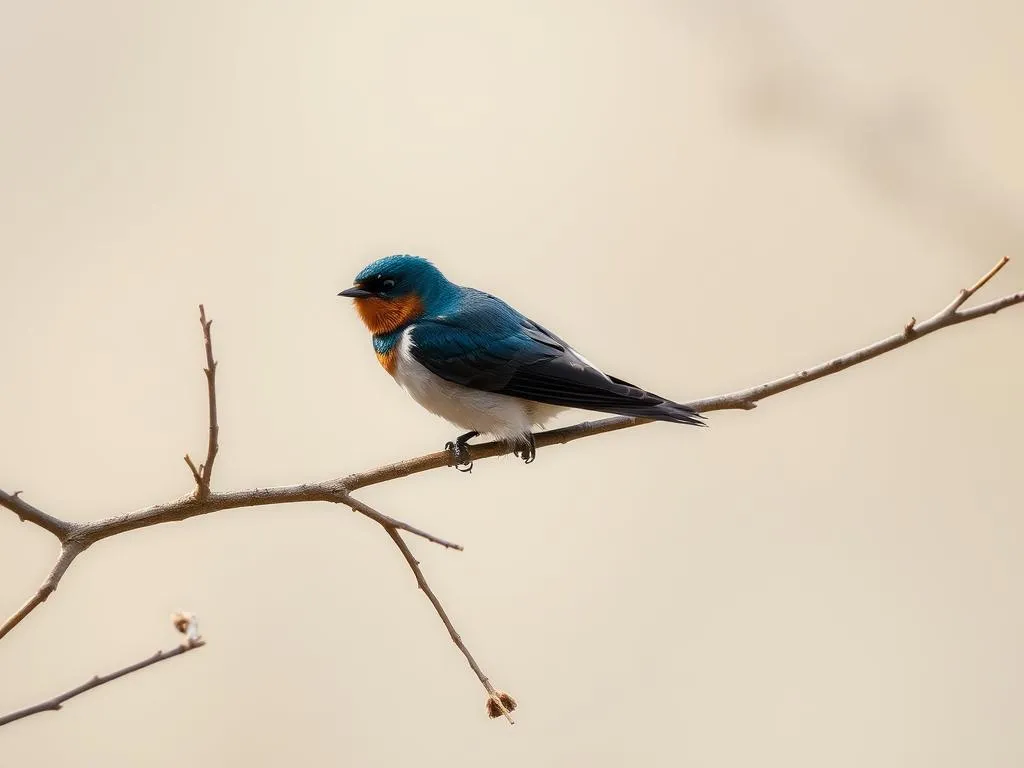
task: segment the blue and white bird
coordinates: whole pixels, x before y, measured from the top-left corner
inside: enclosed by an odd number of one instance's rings
[[[510,445],[515,454],[530,464],[536,451],[532,428],[543,425],[563,410],[571,408],[701,426],[703,418],[689,407],[668,400],[601,371],[563,340],[491,294],[452,283],[428,260],[415,256],[393,255],[374,261],[355,276],[354,285],[337,295],[353,298],[360,317],[371,332],[373,347],[381,364],[421,407],[468,431],[446,445],[457,467],[471,465],[466,441],[486,433]]]

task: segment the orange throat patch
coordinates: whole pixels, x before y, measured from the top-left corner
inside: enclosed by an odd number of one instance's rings
[[[364,323],[373,334],[377,335],[391,333],[408,322],[423,315],[423,305],[417,296],[409,296],[393,299],[383,299],[376,297],[356,298],[354,302],[357,310]]]
[[[390,375],[394,376],[395,374],[397,363],[397,359],[396,348],[392,348],[386,352],[377,352],[376,354],[379,362]]]

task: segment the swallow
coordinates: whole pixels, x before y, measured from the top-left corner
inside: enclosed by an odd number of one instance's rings
[[[452,283],[428,259],[407,255],[391,255],[372,262],[356,275],[353,285],[337,295],[353,299],[358,314],[371,333],[373,347],[380,364],[420,406],[467,431],[445,445],[460,472],[472,469],[468,441],[484,433],[504,442],[529,465],[537,455],[533,431],[566,409],[579,409],[704,427],[702,415],[689,408],[603,372],[565,341],[490,293]]]

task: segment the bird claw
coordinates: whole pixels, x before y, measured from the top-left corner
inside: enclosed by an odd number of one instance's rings
[[[473,467],[473,463],[469,455],[468,447],[464,441],[450,441],[445,444],[445,449],[452,455],[452,464],[458,471],[466,473],[471,472]]]
[[[517,457],[522,459],[525,464],[530,464],[535,460],[536,454],[536,447],[535,440],[532,434],[528,434],[528,442],[524,445],[513,450],[513,454]]]

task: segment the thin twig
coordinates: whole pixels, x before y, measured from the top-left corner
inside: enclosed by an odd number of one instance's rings
[[[200,318],[203,331],[204,343],[207,364],[204,370],[207,379],[208,393],[209,435],[206,461],[201,465],[201,487],[204,494],[209,494],[213,467],[219,449],[219,427],[217,413],[216,382],[216,373],[217,363],[214,359],[211,332],[212,320],[207,320],[204,306],[199,304]]]
[[[171,650],[157,652],[151,656],[141,661],[105,675],[93,677],[85,683],[66,692],[38,704],[24,708],[0,717],[0,727],[7,724],[32,715],[47,711],[59,711],[65,702],[81,694],[124,676],[140,670],[152,665],[184,654],[205,645],[203,639],[193,640],[186,639],[182,644]]]
[[[393,526],[386,524],[381,525],[387,532],[401,552],[415,575],[419,588],[424,592],[447,629],[453,642],[463,654],[491,699],[498,697],[497,692],[481,669],[455,629],[445,610],[427,582],[417,561],[397,529]],[[501,706],[502,712],[509,723],[515,723],[505,706]]]
[[[211,492],[211,481],[214,462],[219,449],[219,427],[217,413],[216,384],[216,373],[217,363],[214,359],[211,332],[212,320],[207,320],[204,305],[200,304],[199,308],[206,360],[204,371],[207,380],[208,400],[208,419],[209,429],[206,460],[197,467],[189,454],[184,455],[184,459],[191,472],[196,484],[196,497],[201,500],[208,498]]]
[[[37,591],[13,614],[0,626],[0,640],[7,634],[50,596],[56,589],[61,579],[75,558],[84,551],[87,545],[77,541],[71,541],[64,544],[56,562],[50,572]]]
[[[20,497],[21,491],[9,494],[0,489],[0,506],[4,506],[16,514],[22,522],[29,522],[49,532],[62,541],[76,528],[75,524],[52,516],[40,510]]]
[[[394,528],[404,530],[448,549],[463,550],[461,545],[440,538],[412,526],[406,523],[379,512],[366,504],[346,494],[343,502],[355,511],[366,516],[387,528]]]
[[[981,288],[988,282],[1009,262],[1009,258],[1004,256],[997,264],[984,275],[976,281],[974,285],[969,288],[961,290],[955,299],[934,317],[946,317],[954,315],[961,306]]]
[[[971,288],[967,289],[967,298],[973,295],[993,278],[1011,259],[1007,256],[1003,256],[999,262],[987,273],[978,280]]]
[[[203,479],[200,470],[197,468],[189,454],[185,454],[184,459],[185,462],[189,468],[196,483],[197,489],[201,489],[203,486]]]

